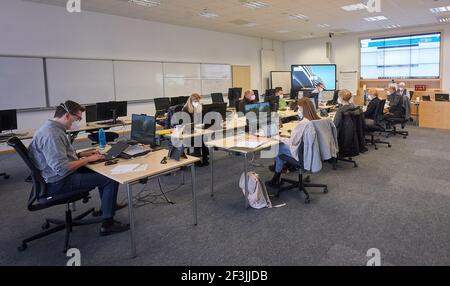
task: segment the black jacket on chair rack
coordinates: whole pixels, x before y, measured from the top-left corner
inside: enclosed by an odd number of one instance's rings
[[[338,125],[337,129],[338,135],[339,153],[339,157],[354,157],[369,150],[365,146],[365,139],[364,130],[365,128],[364,115],[362,111],[359,107],[353,106],[352,107],[340,110],[337,112],[341,112],[342,120]]]

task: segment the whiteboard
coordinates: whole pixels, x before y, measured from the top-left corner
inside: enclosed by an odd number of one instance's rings
[[[165,63],[163,64],[164,70],[164,77],[167,78],[200,78],[201,74],[200,68],[200,64],[184,63]]]
[[[201,75],[202,79],[231,79],[231,67],[230,65],[218,64],[201,64]]]
[[[231,79],[203,79],[202,82],[202,95],[209,95],[212,93],[216,93],[220,92],[221,93],[228,94],[228,89],[232,87]]]
[[[285,94],[289,93],[291,89],[291,72],[289,71],[272,71],[271,74],[271,88],[273,89],[277,87],[282,87]]]
[[[114,61],[114,70],[115,82],[116,100],[119,101],[146,100],[161,97],[163,97],[163,80],[162,63],[154,62],[142,62],[120,61]]]
[[[37,108],[46,106],[46,98],[44,76],[44,66],[42,58],[28,58],[6,57],[0,57],[0,110],[9,109],[16,109]]]
[[[358,72],[356,71],[341,71],[339,75],[339,88],[340,90],[345,89],[347,89],[354,94],[356,94],[357,89],[358,85]]]
[[[164,78],[164,91],[165,97],[188,96],[189,96],[193,93],[197,93],[201,94],[202,90],[201,89],[201,80],[199,79],[172,78],[171,78]]]
[[[67,100],[72,100],[82,104],[87,104],[115,100],[114,89],[113,62],[104,60],[86,60],[64,59],[47,59],[47,69],[48,89],[50,106],[55,106]]]

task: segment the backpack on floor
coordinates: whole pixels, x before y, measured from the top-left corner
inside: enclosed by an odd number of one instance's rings
[[[247,199],[251,207],[257,209],[266,208],[264,207],[271,208],[272,206],[271,201],[270,201],[266,187],[263,181],[259,177],[257,173],[253,172],[247,172],[248,184],[248,190]],[[243,192],[245,197],[245,177],[244,173],[240,176],[239,186]]]

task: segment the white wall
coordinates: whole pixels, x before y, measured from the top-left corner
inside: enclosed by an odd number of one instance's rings
[[[357,34],[334,37],[333,39],[327,38],[285,42],[284,47],[285,68],[290,68],[290,64],[296,64],[333,63],[337,64],[338,72],[341,70],[359,70],[359,39],[365,37],[369,37],[410,33],[433,32],[437,32],[441,31],[443,35],[442,45],[441,49],[443,53],[443,59],[441,59],[443,67],[443,90],[450,91],[450,53],[447,51],[450,47],[450,26],[445,26],[441,25],[439,26],[411,29],[399,29],[375,33]],[[333,49],[331,61],[326,56],[326,42],[332,41]]]
[[[260,49],[272,49],[276,52],[277,66],[283,67],[284,61],[283,43],[263,39],[230,34],[127,18],[84,11],[71,14],[66,11],[64,7],[60,7],[13,0],[0,0],[0,55],[40,56],[115,59],[126,59],[164,61],[218,63],[242,65],[250,65],[252,72],[252,89],[262,89],[261,80],[261,64]],[[47,118],[51,117],[52,112],[48,111],[19,113],[19,129],[37,128]],[[134,104],[129,106],[129,114],[133,112],[150,114],[154,112],[152,103],[145,104]]]

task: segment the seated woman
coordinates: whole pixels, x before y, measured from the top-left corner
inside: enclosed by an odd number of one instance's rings
[[[275,159],[275,174],[271,180],[266,183],[270,186],[275,187],[279,186],[280,182],[281,173],[283,169],[284,161],[279,157],[282,155],[286,155],[294,158],[297,160],[299,160],[292,155],[298,153],[298,149],[301,143],[304,130],[306,126],[310,121],[322,119],[317,115],[314,105],[313,101],[308,98],[304,97],[298,101],[298,114],[300,122],[292,131],[289,139],[283,138],[280,143],[277,157]]]
[[[340,106],[336,113],[334,120],[334,124],[338,130],[343,120],[343,114],[348,111],[355,110],[353,109],[357,108],[353,103],[353,98],[352,94],[349,90],[345,89],[344,89],[339,92],[338,101],[338,103]]]
[[[367,126],[371,126],[375,124],[375,119],[377,114],[377,108],[381,100],[379,99],[378,95],[378,91],[375,89],[369,89],[368,92],[368,100],[370,101],[367,107],[367,109],[364,113],[365,121]]]
[[[198,93],[193,93],[188,99],[182,110],[184,112],[188,113],[191,117],[191,122],[200,124],[202,121],[202,110],[201,97]],[[201,162],[197,162],[196,165],[200,167],[209,165],[209,161],[208,159],[209,153],[209,149],[205,146],[202,140],[202,147],[194,146],[194,156],[203,158]],[[195,142],[194,138],[192,138],[192,142]]]
[[[243,100],[240,101],[239,104],[238,112],[244,112],[244,109],[245,105],[250,104],[257,103],[256,101],[256,97],[253,91],[254,90],[248,90],[246,91],[245,91]]]

